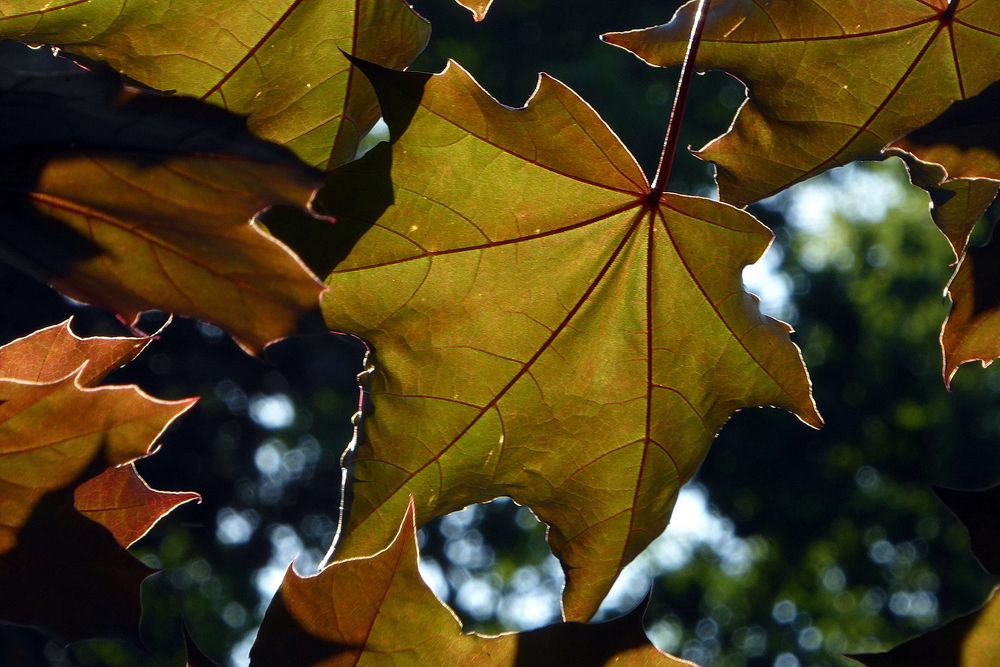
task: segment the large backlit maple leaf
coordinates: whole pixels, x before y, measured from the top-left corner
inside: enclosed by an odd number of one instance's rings
[[[78,339],[64,322],[0,348],[0,591],[0,619],[48,628],[68,640],[110,635],[138,640],[139,584],[152,571],[122,549],[146,532],[156,520],[179,504],[198,498],[197,494],[156,492],[148,488],[129,463],[148,454],[161,431],[194,403],[190,400],[168,402],[151,398],[134,387],[93,387],[104,375],[135,356],[148,341],[141,339],[111,338]]]
[[[729,71],[749,85],[749,97],[728,133],[701,150],[699,155],[715,163],[722,199],[743,206],[828,169],[857,159],[878,157],[885,146],[932,121],[954,102],[977,95],[997,79],[996,63],[1000,57],[1000,15],[995,0],[788,0],[762,3],[751,0],[712,0],[698,55],[698,68]],[[604,40],[632,51],[651,64],[666,66],[682,62],[697,3],[692,1],[680,9],[668,24],[646,29],[605,35]]]
[[[360,139],[371,129],[379,114],[374,95],[364,78],[356,75],[344,53],[402,69],[421,51],[429,35],[429,26],[401,0],[280,0],[263,3],[246,0],[194,0],[111,2],[104,0],[89,0],[52,3],[39,0],[1,0],[0,5],[0,37],[60,46],[72,53],[107,62],[122,73],[153,88],[200,98],[247,117],[250,128],[261,137],[290,147],[309,165],[324,169],[353,159]]]
[[[459,619],[437,600],[418,573],[418,552],[413,507],[409,505],[395,538],[386,549],[370,557],[334,562],[315,576],[302,578],[291,567],[266,613],[251,654],[251,666],[270,667],[292,664],[303,667],[327,667],[384,663],[403,664],[486,665],[497,667],[523,665],[617,665],[628,667],[651,665],[693,666],[688,662],[660,653],[647,639],[642,627],[642,608],[608,623],[590,625],[575,623],[554,624],[534,631],[490,637],[462,634]]]
[[[512,110],[493,101],[461,68],[451,65],[442,75],[410,75],[368,66],[395,140],[334,173],[315,205],[338,219],[325,243],[332,267],[323,306],[328,327],[362,336],[375,346],[374,415],[365,422],[366,437],[350,456],[350,505],[337,557],[370,554],[389,542],[411,494],[415,499],[418,524],[473,503],[508,495],[531,508],[550,526],[549,541],[568,575],[564,606],[568,620],[590,618],[620,570],[664,529],[680,486],[695,473],[716,433],[734,411],[746,406],[773,405],[787,408],[815,427],[820,424],[799,352],[789,340],[789,326],[763,316],[741,282],[742,267],[757,260],[770,243],[771,233],[750,215],[731,206],[700,198],[669,194],[656,198],[632,156],[592,109],[564,85],[543,74],[528,107]]]

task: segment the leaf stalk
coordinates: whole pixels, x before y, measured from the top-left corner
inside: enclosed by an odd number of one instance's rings
[[[650,194],[650,201],[657,202],[665,189],[669,179],[680,136],[680,130],[686,108],[691,82],[695,69],[695,63],[711,0],[700,0],[697,9],[686,51],[666,133],[659,163]]]

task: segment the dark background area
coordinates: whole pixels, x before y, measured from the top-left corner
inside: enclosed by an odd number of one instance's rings
[[[788,306],[827,427],[816,433],[778,410],[742,410],[724,429],[696,480],[708,493],[712,509],[753,549],[749,567],[734,572],[711,547],[697,546],[686,566],[656,577],[646,627],[672,650],[703,665],[838,665],[838,652],[878,650],[981,603],[993,582],[970,556],[965,530],[934,497],[928,485],[977,488],[1000,482],[1000,374],[970,367],[959,372],[951,394],[943,388],[937,333],[948,308],[940,293],[950,274],[948,245],[926,215],[923,195],[913,192],[875,223],[839,213],[819,235],[790,225],[781,202],[752,209],[777,233],[776,248],[791,292]],[[250,358],[214,327],[176,319],[141,357],[106,382],[136,383],[157,398],[201,397],[200,403],[165,434],[161,451],[138,465],[152,487],[201,492],[203,503],[185,505],[164,519],[133,551],[143,560],[164,570],[146,583],[147,636],[169,664],[177,662],[180,618],[202,650],[222,662],[253,633],[266,603],[258,592],[298,553],[301,572],[318,563],[335,532],[341,480],[339,458],[351,436],[362,347],[348,337],[320,336],[281,342],[262,359]],[[434,26],[431,44],[415,68],[437,72],[449,56],[462,64],[502,103],[520,107],[534,88],[538,71],[548,72],[573,87],[600,112],[651,175],[660,150],[678,72],[651,68],[623,51],[600,43],[598,34],[665,22],[679,3],[499,0],[481,25],[450,0],[425,0],[414,5]],[[461,517],[441,520],[422,530],[422,557],[434,560],[448,585],[444,595],[470,629],[492,632],[512,629],[501,612],[505,595],[559,585],[548,566],[543,527],[512,503],[493,503]],[[127,333],[112,316],[71,302],[5,266],[0,266],[0,342],[73,316],[78,335]],[[102,642],[67,651],[35,630],[0,626],[0,663],[15,665],[130,664],[120,647]],[[698,146],[725,130],[744,95],[740,83],[718,72],[696,78],[681,144]],[[711,192],[711,167],[683,153],[673,173],[670,189],[695,195]],[[471,578],[493,586],[492,606],[463,607],[459,591]],[[899,166],[879,169],[886,179],[901,179]],[[839,173],[821,178],[836,189],[847,176]],[[151,316],[141,326],[155,331],[163,319]]]

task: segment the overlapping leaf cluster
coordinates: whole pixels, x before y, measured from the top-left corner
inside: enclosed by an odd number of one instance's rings
[[[966,249],[972,228],[997,194],[1000,173],[996,142],[1000,7],[995,0],[792,1],[696,0],[662,26],[604,37],[658,66],[676,65],[692,54],[697,68],[722,68],[746,82],[750,94],[729,132],[697,153],[716,164],[722,202],[663,191],[659,177],[650,184],[625,146],[589,105],[566,86],[545,74],[523,109],[501,106],[456,63],[436,75],[401,72],[427,40],[427,25],[400,0],[225,2],[40,3],[35,0],[0,0],[0,35],[107,63],[128,78],[66,59],[24,62],[0,80],[0,113],[11,130],[2,141],[2,256],[74,297],[111,309],[128,323],[150,308],[214,321],[252,351],[302,329],[318,310],[329,329],[361,335],[374,349],[365,384],[376,407],[344,463],[349,473],[340,535],[321,574],[303,580],[290,569],[251,654],[256,664],[350,664],[394,655],[396,659],[530,664],[574,655],[595,662],[680,663],[648,645],[635,615],[606,626],[585,626],[625,565],[664,530],[678,493],[732,413],[748,406],[779,406],[820,427],[807,373],[787,325],[762,315],[740,274],[766,251],[772,233],[741,207],[839,164],[900,154],[934,203],[934,216],[961,261],[949,289],[956,305],[942,335],[947,380],[964,361],[1000,356],[996,246]],[[65,327],[40,332],[0,350],[0,454],[0,578],[5,584],[3,619],[46,626],[68,639],[112,633],[137,640],[138,584],[147,571],[122,550],[171,507],[192,497],[152,493],[127,463],[146,454],[159,431],[190,404],[159,403],[130,389],[91,386],[138,351],[144,340],[76,340]],[[564,623],[517,637],[466,637],[423,585],[416,570],[415,528],[444,513],[501,496],[528,506],[549,526],[549,543],[565,570]],[[81,618],[23,588],[59,575],[58,595],[94,603],[87,567],[115,580],[121,599]],[[101,540],[100,562],[53,562],[55,523],[61,539]],[[994,603],[970,622],[969,654],[996,655]],[[355,161],[358,143],[382,114],[391,138]],[[288,245],[267,232],[257,213],[274,206],[304,209],[272,225]],[[490,2],[462,2],[482,20]],[[676,137],[689,71],[670,131]]]

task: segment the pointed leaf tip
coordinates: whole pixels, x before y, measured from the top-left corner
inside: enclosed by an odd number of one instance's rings
[[[139,537],[164,513],[197,494],[159,494],[146,487],[129,463],[148,454],[164,429],[193,404],[193,400],[162,401],[151,398],[135,387],[89,387],[96,381],[141,350],[148,340],[121,338],[78,338],[65,323],[41,330],[0,348],[0,471],[0,589],[0,620],[47,628],[69,641],[102,636],[124,637],[137,643],[140,608],[139,585],[151,571],[122,548]]]
[[[607,623],[590,625],[564,622],[526,633],[486,637],[462,634],[459,619],[433,595],[420,576],[413,505],[411,500],[395,537],[388,547],[372,556],[336,561],[312,577],[299,577],[291,568],[267,611],[251,654],[251,664],[265,666],[291,663],[302,666],[356,664],[385,655],[433,655],[436,664],[487,664],[499,667],[524,665],[569,664],[644,666],[692,664],[660,653],[647,639],[643,630],[641,609]]]

